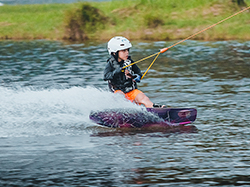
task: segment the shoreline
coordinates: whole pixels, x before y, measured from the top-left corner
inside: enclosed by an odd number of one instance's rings
[[[166,1],[166,5],[158,6],[157,0],[153,3],[147,2],[142,4],[140,0],[129,0],[123,1],[102,2],[61,4],[22,5],[17,6],[9,5],[0,6],[1,13],[0,22],[0,41],[9,40],[19,41],[20,40],[36,40],[67,41],[106,41],[116,35],[121,35],[133,40],[156,41],[164,41],[181,40],[198,32],[239,11],[241,9],[230,3],[225,4],[227,0],[219,1],[213,0],[213,2],[202,2],[202,0],[193,0],[196,4],[184,6],[176,3],[176,8],[173,8],[173,5]],[[230,19],[192,38],[192,40],[210,41],[233,40],[250,40],[249,24],[250,14],[249,10],[236,17]],[[72,38],[72,29],[67,25],[69,21],[67,14],[71,16],[80,9],[83,4],[87,4],[99,11],[104,20],[102,23],[94,22],[89,22],[86,27],[82,29],[84,37],[78,37]],[[73,19],[80,15],[75,15]]]

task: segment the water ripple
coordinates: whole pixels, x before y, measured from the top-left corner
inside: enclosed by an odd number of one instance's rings
[[[100,127],[89,120],[89,113],[93,110],[100,110],[108,108],[134,108],[138,107],[118,96],[109,93],[102,74],[108,57],[105,43],[88,42],[75,44],[39,40],[35,41],[0,41],[0,140],[0,160],[2,164],[0,171],[0,186],[61,186],[181,186],[185,185],[194,186],[237,186],[248,186],[250,182],[249,175],[250,169],[249,148],[250,131],[249,126],[250,112],[250,76],[249,72],[250,58],[250,41],[228,41],[209,42],[189,41],[175,47],[160,56],[139,85],[140,89],[145,92],[153,102],[165,104],[174,107],[195,107],[198,111],[197,119],[194,124],[198,130],[193,133],[146,132],[141,130],[131,131],[118,131]],[[163,42],[133,42],[133,47],[131,51],[133,59],[137,60],[157,52],[164,47],[171,46],[175,41]],[[152,61],[148,60],[138,64],[144,72]]]

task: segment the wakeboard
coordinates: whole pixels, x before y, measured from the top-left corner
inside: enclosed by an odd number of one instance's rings
[[[146,108],[148,112],[150,112],[171,123],[187,124],[192,123],[196,120],[197,114],[197,110],[194,108]]]
[[[92,121],[103,126],[115,128],[132,128],[155,127],[165,127],[169,128],[181,126],[192,123],[195,121],[197,114],[197,110],[194,108],[156,108],[136,109],[127,109],[122,108],[120,109],[108,109],[100,111],[92,111],[89,116]]]

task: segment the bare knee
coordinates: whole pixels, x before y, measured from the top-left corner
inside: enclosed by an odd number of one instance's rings
[[[153,104],[147,96],[143,93],[140,93],[136,96],[135,101],[137,104],[142,104],[146,107],[153,107]]]
[[[122,90],[118,90],[114,92],[117,94],[120,94],[125,96],[124,92],[120,91]]]

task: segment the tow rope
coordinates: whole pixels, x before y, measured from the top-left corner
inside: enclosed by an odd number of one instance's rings
[[[194,37],[195,36],[213,27],[231,18],[249,9],[250,9],[250,6],[246,8],[226,18],[206,28],[193,34],[186,38],[168,47],[164,48],[162,48],[159,52],[152,55],[146,57],[140,60],[134,62],[128,65],[123,67],[123,69],[124,69],[135,64],[145,60],[154,56],[156,56],[150,65],[145,72],[141,78],[142,80],[146,74],[152,66],[160,54],[165,52],[171,48]]]

